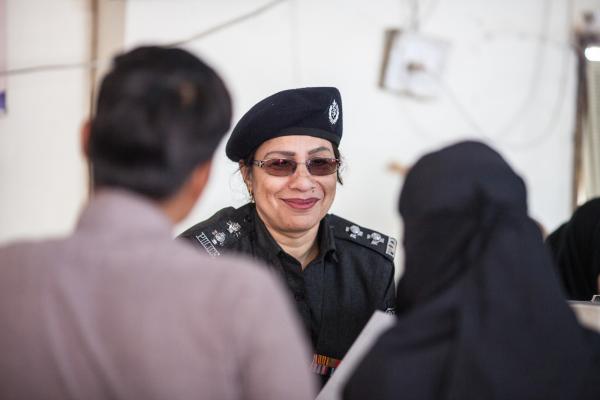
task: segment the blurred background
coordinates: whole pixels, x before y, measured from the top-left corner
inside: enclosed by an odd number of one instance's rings
[[[339,87],[343,97],[344,133],[340,148],[345,159],[344,180],[331,211],[355,222],[396,237],[402,236],[396,206],[405,171],[423,153],[465,138],[479,139],[497,148],[524,178],[529,190],[529,211],[549,232],[569,217],[574,206],[599,193],[600,107],[600,62],[600,39],[600,0],[112,0],[0,0],[0,243],[23,238],[37,238],[70,232],[88,193],[87,169],[79,148],[79,129],[90,112],[96,83],[115,53],[142,44],[176,44],[192,51],[212,65],[225,78],[234,99],[234,123],[252,104],[277,91],[294,87],[327,85]],[[235,164],[225,158],[224,142],[218,150],[209,187],[189,218],[177,227],[176,233],[229,205],[240,206],[248,200]]]

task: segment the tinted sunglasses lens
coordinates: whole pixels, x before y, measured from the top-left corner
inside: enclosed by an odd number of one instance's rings
[[[338,164],[338,160],[329,158],[317,158],[309,160],[307,167],[309,171],[312,175],[319,176],[323,176],[332,174],[337,171]]]
[[[296,168],[296,164],[293,160],[283,159],[272,159],[264,162],[264,168],[267,173],[274,176],[288,176],[293,174]]]

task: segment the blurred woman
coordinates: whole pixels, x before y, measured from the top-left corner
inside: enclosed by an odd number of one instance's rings
[[[570,220],[553,232],[546,240],[553,254],[560,279],[563,285],[568,299],[575,300],[589,301],[593,295],[600,293],[599,283],[600,275],[600,197],[588,201],[577,209]]]
[[[563,298],[538,226],[528,217],[525,185],[498,153],[479,142],[463,142],[424,156],[408,173],[400,198],[399,209],[404,221],[406,269],[398,287],[398,323],[381,336],[353,374],[344,390],[344,399],[544,399],[600,399],[600,336],[581,327]]]
[[[342,104],[339,91],[331,86],[287,90],[273,95],[259,102],[244,115],[234,129],[226,147],[227,156],[238,164],[252,201],[237,209],[229,207],[217,212],[213,217],[192,227],[181,235],[213,256],[235,253],[250,255],[264,262],[279,273],[294,298],[314,349],[312,370],[326,379],[336,367],[375,310],[393,311],[395,298],[393,261],[396,243],[394,239],[328,213],[335,197],[341,161],[338,146],[342,136]]]

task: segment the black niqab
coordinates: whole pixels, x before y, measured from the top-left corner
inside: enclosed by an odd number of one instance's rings
[[[589,301],[593,295],[598,293],[598,276],[600,272],[600,197],[589,201],[578,208],[568,222],[562,225],[549,236],[546,241],[554,255],[557,269],[568,299],[575,300]]]
[[[597,347],[598,335],[581,328],[563,298],[538,226],[527,215],[526,192],[524,183],[495,151],[478,142],[463,142],[424,156],[409,172],[402,191],[399,208],[404,220],[405,273],[398,287],[399,319],[397,325],[382,335],[351,377],[344,391],[344,399],[536,399],[543,400],[600,398]]]

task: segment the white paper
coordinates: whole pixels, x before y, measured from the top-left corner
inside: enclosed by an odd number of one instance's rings
[[[570,302],[570,305],[574,311],[580,323],[585,326],[596,331],[600,332],[600,304],[597,304],[589,302]]]
[[[336,400],[341,399],[342,390],[349,377],[367,352],[382,333],[395,324],[396,320],[396,316],[379,311],[376,311],[371,318],[353,344],[332,376],[316,398],[316,400]]]

